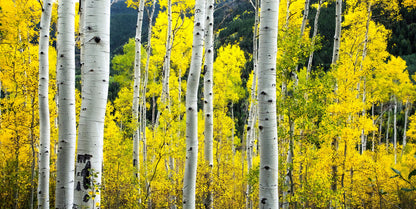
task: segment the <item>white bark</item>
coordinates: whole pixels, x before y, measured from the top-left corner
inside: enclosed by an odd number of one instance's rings
[[[214,22],[214,0],[207,0],[206,6],[205,33],[205,50],[204,81],[204,114],[205,118],[204,137],[204,158],[208,163],[209,167],[208,180],[208,190],[205,195],[205,199],[204,204],[205,208],[212,208],[212,197],[211,186],[212,178],[213,156],[213,100],[214,102],[213,93],[213,73],[214,51],[214,34],[213,30]]]
[[[42,6],[42,14],[40,24],[39,47],[39,84],[38,88],[39,106],[40,139],[39,152],[39,166],[38,189],[38,208],[49,208],[49,192],[50,148],[50,129],[49,106],[48,99],[49,77],[49,64],[48,60],[49,56],[49,35],[52,7],[52,0],[44,0]]]
[[[173,41],[172,34],[172,9],[171,0],[168,0],[168,20],[167,37],[165,49],[166,53],[165,54],[163,69],[164,75],[163,81],[162,98],[161,100],[163,104],[164,103],[168,101],[169,97],[169,83],[170,69],[171,53],[171,49]]]
[[[318,23],[320,14],[321,6],[324,1],[325,0],[319,0],[318,6],[314,21],[314,28],[312,38],[312,44],[314,47],[316,40],[316,38],[318,30]],[[307,77],[308,79],[311,71],[311,70],[314,53],[314,51],[311,51],[308,62],[307,69]]]
[[[255,21],[253,35],[253,74],[251,90],[251,97],[249,109],[249,115],[247,123],[246,141],[246,145],[247,165],[248,165],[247,170],[248,174],[251,171],[253,163],[253,152],[255,132],[255,127],[257,108],[256,104],[257,102],[257,98],[255,92],[257,83],[258,63],[258,40],[259,18],[259,0],[256,0],[254,7],[255,9]],[[252,189],[252,185],[247,184],[246,197],[246,208],[250,209],[253,208],[253,202],[250,196]]]
[[[147,55],[145,69],[145,74],[142,92],[141,115],[140,130],[142,134],[143,148],[143,161],[145,173],[145,189],[147,193],[146,196],[146,200],[149,208],[150,208],[151,202],[150,197],[151,199],[151,192],[150,185],[147,178],[147,149],[146,128],[147,124],[146,115],[147,108],[146,107],[146,95],[147,89],[148,77],[150,62],[151,50],[152,50],[151,46],[152,34],[153,18],[155,10],[156,0],[152,0],[152,9],[148,18],[148,31],[147,38],[148,40],[146,48]]]
[[[205,160],[208,161],[210,167],[214,166],[213,165],[213,111],[213,76],[214,46],[213,22],[214,2],[213,0],[207,0],[206,13],[207,18],[205,24],[206,32],[205,49],[204,84],[204,101],[205,123],[205,129],[204,133],[205,139]]]
[[[387,108],[389,108],[388,113],[387,125],[386,132],[386,141],[385,139],[386,143],[386,149],[388,152],[389,142],[389,132],[390,128],[391,112],[390,107]]]
[[[305,0],[305,4],[304,9],[302,22],[300,31],[300,35],[301,39],[304,33],[304,30],[306,26],[306,23],[308,18],[309,12],[309,8],[310,0]]]
[[[336,4],[335,23],[336,23],[334,39],[334,44],[333,51],[332,64],[336,64],[339,58],[339,53],[341,37],[341,31],[342,13],[342,0],[336,0]]]
[[[104,122],[106,107],[108,90],[109,70],[109,63],[110,1],[104,0],[85,0],[84,37],[84,46],[83,51],[84,61],[82,73],[84,74],[82,93],[82,100],[79,124],[79,130],[76,167],[74,202],[74,208],[100,208],[100,191],[102,170],[103,154],[103,142]]]
[[[369,26],[371,18],[371,3],[368,3],[367,15],[366,28],[364,44],[363,48],[362,59],[360,66],[360,71],[364,70],[363,69],[364,60],[365,60],[367,53],[368,36],[369,32]],[[366,103],[366,80],[365,76],[362,77],[363,83],[363,95],[362,99],[363,105],[362,113],[362,117],[365,117],[366,113],[365,105]],[[366,138],[365,131],[366,130],[362,129],[361,138],[362,149],[362,153],[364,153],[365,150],[366,152],[366,146],[367,142]],[[358,85],[359,87],[359,82]]]
[[[405,117],[404,126],[403,135],[402,152],[402,156],[403,154],[403,153],[407,143],[407,135],[406,135],[408,119],[409,107],[409,102],[410,101],[406,100],[405,109]]]
[[[74,37],[75,31],[75,2],[72,0],[60,0],[58,8],[58,25],[57,48],[58,53],[57,68],[58,102],[58,113],[59,135],[56,169],[56,179],[55,208],[63,209],[72,208],[73,204],[74,186],[74,173],[75,165],[74,161],[75,157],[76,129],[75,100],[75,41]]]
[[[203,52],[204,38],[205,10],[205,0],[195,0],[195,7],[194,26],[193,33],[192,54],[190,68],[187,81],[186,104],[186,155],[184,179],[183,190],[183,209],[190,209],[195,208],[195,197],[196,175],[198,152],[198,115],[197,102],[198,100],[197,95],[199,83]]]
[[[84,28],[85,10],[85,5],[86,0],[79,0],[79,12],[78,10],[79,18],[79,34],[78,32],[80,47],[80,57],[81,75],[81,92],[84,85],[84,74],[82,70],[83,70],[84,60],[84,51],[83,53],[84,47]]]
[[[379,140],[378,145],[382,144],[381,143],[382,132],[383,116],[383,112],[384,114],[383,109],[383,103],[381,103],[380,107],[380,111],[381,113],[379,117],[380,117],[379,130]]]
[[[278,181],[278,147],[276,111],[276,66],[277,44],[277,33],[279,4],[279,0],[261,0],[259,48],[259,66],[258,89],[259,111],[259,127],[260,133],[259,137],[260,147],[260,169],[259,192],[259,208],[279,208]]]
[[[135,41],[135,50],[134,73],[134,79],[133,77],[134,82],[133,87],[132,116],[134,123],[138,124],[139,114],[140,91],[141,73],[141,49],[142,45],[141,43],[141,39],[143,20],[144,0],[140,0],[137,19]],[[133,165],[135,168],[134,175],[140,180],[140,158],[139,160],[140,152],[140,130],[139,125],[135,125],[133,135]],[[139,193],[140,195],[140,188]],[[139,200],[140,203],[140,197]]]

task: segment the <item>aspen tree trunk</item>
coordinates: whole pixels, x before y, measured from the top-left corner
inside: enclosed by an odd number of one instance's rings
[[[342,12],[342,0],[336,0],[335,22],[335,28],[334,43],[332,61],[332,65],[335,65],[338,61],[339,57],[339,53],[341,36],[341,32]],[[337,188],[337,177],[338,167],[335,163],[333,166],[332,164],[332,179],[331,188],[333,192],[336,192]],[[334,153],[338,150],[338,136],[335,136],[332,143],[332,149]],[[332,208],[336,207],[336,202],[335,205],[331,199],[330,204],[330,208]],[[335,84],[335,92],[337,92],[338,88],[338,84]]]
[[[166,108],[170,113],[170,97],[169,93],[170,89],[169,85],[170,71],[171,51],[173,44],[174,39],[172,29],[172,1],[168,0],[168,6],[167,4],[168,14],[168,22],[167,35],[165,49],[166,53],[165,55],[163,69],[164,75],[163,79],[161,101],[162,105],[161,109]],[[168,177],[172,184],[174,182],[172,178],[172,173],[174,169],[174,160],[172,156],[169,156],[168,165],[166,169],[168,173]],[[169,204],[171,209],[175,209],[176,207],[175,201],[177,197],[173,194],[169,194]],[[157,115],[156,122],[155,126],[157,126],[159,122],[160,110],[159,110]],[[169,149],[173,146],[172,141],[172,134],[170,136]],[[169,128],[167,124],[163,131],[165,132]]]
[[[302,37],[304,33],[304,30],[306,26],[306,23],[308,19],[309,12],[309,8],[310,0],[305,0],[305,4],[304,9],[302,22],[300,32],[300,37]]]
[[[192,53],[190,68],[187,82],[186,103],[186,155],[184,179],[183,190],[183,208],[187,209],[191,209],[195,208],[195,193],[198,147],[198,119],[197,115],[198,111],[197,106],[197,95],[199,83],[203,52],[204,38],[205,11],[206,1],[204,0],[195,0],[195,10],[193,36]]]
[[[308,19],[309,11],[310,0],[305,0],[305,3],[304,8],[302,21],[300,31],[299,37],[301,41],[302,39],[306,25]],[[295,76],[295,83],[297,86],[298,82],[298,78],[297,73],[299,68],[299,64],[297,64],[296,67],[296,71],[294,72]],[[301,43],[303,43],[300,41],[299,47],[301,47]]]
[[[397,118],[396,120],[397,114],[397,99],[395,95],[394,97],[394,122],[393,139],[394,155],[394,162],[396,165],[397,161]]]
[[[340,45],[341,35],[341,31],[342,13],[342,0],[336,0],[336,8],[335,19],[336,25],[335,29],[334,42],[333,53],[332,60],[332,64],[336,64],[337,60],[338,62]]]
[[[257,109],[256,102],[257,104],[257,99],[255,91],[256,91],[257,80],[258,66],[258,40],[259,18],[259,0],[256,0],[254,5],[255,13],[255,21],[253,35],[253,75],[251,89],[251,97],[249,109],[249,115],[247,123],[246,142],[247,168],[247,172],[250,173],[253,163],[252,159],[253,157],[254,138],[255,126]],[[252,189],[252,185],[248,183],[246,193],[246,208],[250,209],[253,208],[253,202],[251,198]]]
[[[278,146],[276,112],[276,66],[277,44],[277,37],[279,2],[278,0],[261,0],[260,26],[259,43],[259,66],[258,89],[259,111],[259,128],[260,132],[259,136],[260,146],[260,169],[259,192],[259,208],[279,208],[278,181]]]
[[[173,41],[172,36],[172,9],[171,0],[168,0],[168,21],[167,36],[165,48],[166,52],[164,60],[163,71],[164,75],[162,87],[162,92],[161,99],[162,103],[166,103],[169,98],[169,85],[170,67],[171,53],[171,49]]]
[[[156,130],[159,124],[160,115],[164,108],[165,109],[170,109],[169,98],[169,84],[170,68],[171,52],[171,48],[173,44],[172,23],[172,13],[171,9],[172,5],[171,0],[168,0],[167,11],[168,9],[168,23],[166,40],[165,47],[165,51],[164,62],[162,70],[162,74],[163,76],[162,81],[162,85],[161,102],[163,107],[158,110],[157,110],[155,123],[154,126],[154,130]]]
[[[137,14],[137,19],[135,41],[135,50],[134,73],[134,83],[133,87],[132,116],[134,123],[138,124],[134,126],[133,139],[133,165],[135,168],[134,174],[139,182],[140,180],[140,139],[141,130],[139,127],[139,109],[140,95],[141,73],[141,46],[142,48],[141,40],[143,20],[144,6],[145,0],[140,0],[139,6]],[[140,185],[138,188],[139,197],[138,202],[141,203],[140,196]]]
[[[389,142],[389,132],[390,126],[391,114],[391,110],[388,110],[388,117],[387,122],[386,137],[386,141],[385,139],[386,143],[386,149],[388,152]],[[391,108],[389,107],[388,107],[389,109]]]
[[[383,116],[383,103],[381,103],[380,107],[380,111],[381,113],[379,117],[380,117],[379,132],[379,141],[378,145],[381,145],[382,137],[382,132]]]
[[[103,142],[104,122],[106,107],[108,90],[109,70],[109,57],[110,1],[100,0],[85,0],[84,37],[84,62],[82,66],[84,76],[82,92],[82,100],[79,124],[79,130],[75,179],[74,208],[100,208],[100,192],[103,156]]]
[[[38,189],[38,208],[49,208],[49,192],[50,148],[50,129],[49,106],[48,98],[49,78],[49,64],[48,60],[49,56],[49,34],[51,17],[52,7],[52,0],[44,0],[42,6],[42,14],[40,24],[39,47],[39,84],[38,88],[39,106],[40,139],[39,150],[39,166]]]
[[[294,130],[295,124],[293,120],[290,116],[290,111],[289,114],[289,122],[290,126],[289,135],[290,135],[289,142],[289,148],[287,154],[287,160],[286,162],[288,166],[284,183],[283,200],[283,208],[286,209],[290,207],[289,199],[288,196],[294,194],[293,175],[293,169],[294,147]],[[308,18],[309,10],[309,0],[305,0],[304,13],[300,30],[300,38],[301,40],[306,26],[306,22]],[[298,84],[298,78],[297,73],[299,65],[296,66],[296,71],[293,72],[294,76],[294,87],[296,90],[296,88]],[[286,92],[283,93],[286,95]],[[298,46],[301,47],[301,45]],[[289,6],[288,9],[289,11]]]
[[[84,85],[84,74],[82,70],[83,70],[84,60],[84,51],[83,53],[84,47],[84,30],[85,8],[85,1],[87,0],[79,0],[79,12],[78,10],[79,18],[79,34],[80,52],[80,57],[81,75],[81,92]]]
[[[312,46],[314,46],[316,41],[316,38],[318,30],[318,23],[320,14],[321,6],[324,1],[325,0],[319,0],[318,6],[314,21],[314,28],[312,38]],[[312,52],[310,53],[307,68],[307,77],[308,79],[311,71],[311,70],[314,53],[314,51],[310,51]]]
[[[75,95],[75,8],[75,1],[71,0],[60,0],[58,7],[58,25],[57,48],[58,57],[57,64],[58,106],[59,139],[58,144],[56,170],[56,179],[55,208],[63,209],[72,208],[74,195],[74,182],[76,131]]]
[[[211,188],[212,178],[213,156],[213,100],[214,102],[213,93],[213,73],[214,51],[214,34],[213,30],[214,18],[214,0],[207,0],[206,4],[205,35],[205,50],[204,81],[204,114],[205,118],[204,137],[205,142],[204,149],[204,157],[209,166],[209,170],[206,175],[208,180],[208,190],[204,196],[204,204],[205,208],[212,208],[212,204],[213,198]]]
[[[406,100],[405,109],[405,118],[404,125],[403,136],[402,151],[401,155],[403,155],[407,142],[407,137],[406,133],[407,129],[408,116],[409,110],[410,109],[409,106],[409,102],[410,101]]]
[[[363,48],[362,59],[360,66],[360,71],[364,70],[363,69],[363,64],[367,54],[368,35],[369,33],[369,26],[371,18],[371,4],[369,1],[368,5],[367,14],[366,28],[364,44]],[[366,113],[365,105],[366,103],[366,80],[365,76],[362,78],[363,82],[363,94],[362,103],[363,101],[362,117],[365,117]],[[367,144],[366,138],[365,131],[366,130],[362,129],[361,138],[362,152],[363,154],[365,150],[366,152],[366,142]]]
[[[147,124],[146,115],[146,97],[148,78],[149,69],[150,63],[150,59],[152,48],[151,46],[152,34],[153,18],[155,10],[156,0],[152,0],[152,9],[148,18],[149,25],[148,26],[148,32],[147,36],[148,40],[146,48],[147,54],[145,69],[145,75],[143,87],[142,91],[141,122],[141,127],[143,146],[143,159],[145,174],[145,184],[146,196],[145,203],[145,205],[147,200],[148,208],[151,204],[151,190],[150,185],[148,181],[147,174],[147,149],[146,128]]]
[[[293,195],[293,163],[294,151],[293,153],[294,145],[294,141],[293,137],[294,131],[294,123],[290,117],[289,116],[289,121],[290,129],[289,134],[290,132],[289,146],[286,163],[288,167],[287,170],[284,183],[283,200],[283,207],[284,209],[288,209],[290,206],[288,198],[289,195]]]

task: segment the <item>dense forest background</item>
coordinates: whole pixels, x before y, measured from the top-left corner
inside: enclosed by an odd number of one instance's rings
[[[286,208],[416,208],[416,117],[415,112],[416,90],[416,5],[410,0],[343,1],[343,17],[339,63],[332,63],[335,31],[335,1],[323,1],[318,24],[318,37],[313,37],[315,15],[320,1],[312,0],[304,35],[299,33],[304,12],[305,0],[280,0],[277,70],[277,110],[279,146],[279,192],[280,206]],[[167,0],[156,1],[152,29],[149,37],[149,18],[152,2],[146,1],[143,20],[141,65],[148,70],[142,72],[143,79],[140,121],[134,121],[132,114],[133,84],[137,1],[117,1],[111,6],[110,71],[108,99],[104,131],[104,155],[101,185],[91,189],[91,194],[102,193],[99,208],[181,208],[185,155],[185,94],[191,55],[193,2],[173,0],[175,40],[172,49],[168,105],[161,100],[167,21]],[[254,2],[247,0],[216,1],[214,17],[214,49],[215,53],[214,72],[214,166],[210,166],[204,161],[203,70],[198,90],[198,129],[199,147],[196,195],[196,206],[202,209],[207,194],[212,194],[213,208],[257,208],[259,200],[259,128],[254,120],[253,125],[247,124],[256,106],[256,86],[253,61],[255,17]],[[1,91],[0,122],[0,208],[34,208],[37,202],[39,137],[38,90],[38,43],[41,8],[39,2],[34,0],[0,1],[0,81]],[[50,203],[53,208],[55,196],[58,129],[56,69],[56,5],[54,5],[51,30],[49,99],[51,124]],[[76,50],[76,107],[78,119],[81,107],[82,81],[79,43]],[[141,130],[139,173],[134,177],[136,164],[132,161],[134,131],[140,124]],[[314,52],[311,72],[307,71],[309,55]],[[151,54],[147,49],[151,37]]]

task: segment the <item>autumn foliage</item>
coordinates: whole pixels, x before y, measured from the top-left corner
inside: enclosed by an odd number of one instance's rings
[[[287,201],[291,208],[416,208],[416,115],[413,108],[416,98],[415,78],[407,70],[407,63],[403,58],[390,54],[387,49],[391,32],[373,15],[373,11],[387,15],[390,19],[400,20],[399,7],[415,11],[415,1],[360,0],[345,0],[344,5],[339,62],[329,66],[314,61],[311,74],[305,70],[310,52],[319,50],[334,38],[320,35],[313,41],[309,35],[312,23],[308,21],[304,35],[300,35],[305,0],[281,0],[279,14],[277,68],[277,109],[279,154],[279,196],[281,200],[284,191],[290,190]],[[141,112],[139,121],[134,121],[132,115],[134,44],[133,38],[123,46],[123,52],[112,57],[110,88],[115,99],[108,100],[105,122],[104,139],[104,154],[101,191],[101,208],[181,208],[185,155],[185,102],[186,82],[191,57],[194,2],[172,0],[173,40],[169,81],[169,98],[162,103],[161,99],[167,22],[167,1],[159,0],[161,9],[156,18],[152,32],[152,49],[149,55],[142,50],[142,67],[150,59],[149,72],[142,71],[142,79],[147,79],[147,88],[141,90],[141,104],[145,114]],[[38,93],[38,37],[41,6],[37,0],[1,0],[0,5],[0,190],[0,208],[29,208],[36,204],[36,197],[39,136]],[[254,128],[252,169],[247,169],[247,123],[252,85],[253,74],[252,70],[253,52],[244,49],[239,39],[229,43],[215,40],[214,87],[214,128],[213,132],[214,164],[211,169],[203,158],[204,140],[203,93],[199,93],[198,131],[199,145],[196,196],[196,207],[202,208],[206,191],[212,191],[214,208],[249,208],[251,201],[256,209],[258,201],[259,157],[258,128]],[[54,203],[56,148],[58,137],[56,86],[56,49],[50,47],[50,67],[49,100],[51,124],[51,166],[50,203]],[[133,145],[133,130],[145,122],[145,126],[140,133],[140,174],[136,177],[132,161]],[[286,161],[291,142],[293,146],[293,162]],[[79,118],[80,96],[77,90],[77,118]],[[51,30],[51,45],[54,46],[55,30]],[[215,32],[217,37],[228,28],[220,28]],[[137,1],[127,1],[128,6],[137,7]],[[323,8],[329,7],[334,1],[325,1]],[[56,6],[51,23],[56,23]],[[289,170],[290,174],[289,184],[284,183]],[[255,16],[253,9],[243,14]],[[212,173],[211,179],[206,175],[210,169]],[[316,3],[311,3],[311,9],[316,9]],[[245,25],[248,29],[253,30],[253,25]],[[231,34],[231,40],[238,36]],[[238,16],[231,21],[238,21]]]

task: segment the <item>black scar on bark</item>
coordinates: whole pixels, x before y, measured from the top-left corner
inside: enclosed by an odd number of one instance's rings
[[[100,42],[101,38],[97,36],[95,36],[94,39],[95,42],[98,43]]]
[[[81,191],[81,188],[79,180],[77,183],[76,189],[77,191]]]
[[[91,164],[89,160],[84,168],[83,170],[82,168],[81,175],[83,178],[83,187],[84,189],[88,189],[91,184],[90,175]]]
[[[133,162],[133,166],[136,166],[137,163],[137,159],[134,159]]]
[[[88,202],[90,198],[88,194],[86,194],[83,198],[83,202]]]
[[[262,204],[266,204],[267,200],[267,198],[263,198],[261,201]]]
[[[78,163],[86,163],[86,162],[91,160],[89,159],[93,156],[92,155],[86,154],[83,155],[79,154],[77,159]]]

